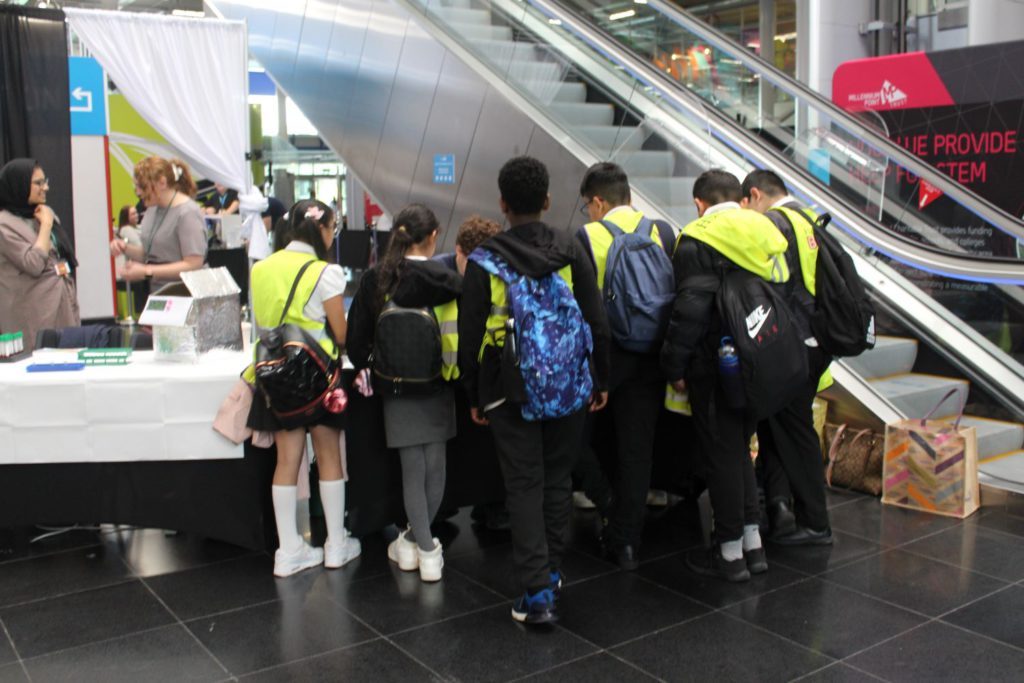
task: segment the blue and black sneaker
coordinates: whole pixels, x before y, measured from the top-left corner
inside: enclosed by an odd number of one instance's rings
[[[550,588],[545,588],[531,595],[528,591],[514,602],[512,610],[512,619],[529,624],[537,624],[552,623],[558,620],[554,594]]]
[[[550,588],[556,600],[560,597],[561,591],[564,581],[564,575],[558,570],[550,572],[549,576],[550,582]]]

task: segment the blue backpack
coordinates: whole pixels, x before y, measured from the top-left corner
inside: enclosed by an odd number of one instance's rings
[[[633,233],[627,233],[610,221],[600,221],[613,238],[608,251],[603,286],[603,295],[612,336],[620,347],[628,351],[643,353],[657,352],[663,341],[675,296],[675,282],[672,264],[664,248],[653,241],[653,233],[657,226],[644,216]]]
[[[589,368],[589,357],[593,348],[591,331],[566,281],[554,271],[538,279],[529,278],[514,271],[503,258],[485,249],[476,249],[469,258],[506,283],[514,334],[513,339],[505,339],[505,346],[514,343],[516,353],[511,361],[517,365],[525,386],[525,400],[521,409],[524,420],[535,421],[564,417],[578,411],[588,404],[592,396],[593,384]]]

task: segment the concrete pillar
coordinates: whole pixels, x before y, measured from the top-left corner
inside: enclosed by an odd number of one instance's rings
[[[982,2],[975,0],[968,4],[968,45],[979,45],[1024,39],[1024,4],[1011,0],[986,0]]]
[[[832,77],[837,67],[844,62],[872,56],[873,37],[859,35],[859,26],[874,19],[874,0],[846,0],[842,3],[831,0],[797,0],[797,28],[800,44],[797,54],[797,78],[826,97],[831,98]]]

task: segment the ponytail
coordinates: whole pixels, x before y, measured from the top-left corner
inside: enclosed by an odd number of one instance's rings
[[[189,167],[186,162],[178,158],[173,158],[169,160],[172,172],[169,185],[173,186],[177,191],[193,199],[197,192],[197,186],[192,177]]]
[[[327,260],[328,254],[321,232],[322,228],[330,226],[334,217],[334,212],[329,206],[317,200],[302,200],[293,205],[288,214],[289,218],[290,230],[287,235],[290,241],[300,241],[312,247],[318,259]],[[275,234],[275,248],[279,245]]]
[[[413,245],[421,243],[439,228],[439,223],[434,213],[423,204],[411,204],[401,211],[395,219],[388,248],[378,268],[377,310],[381,310],[387,298],[392,294],[398,283],[406,254]]]

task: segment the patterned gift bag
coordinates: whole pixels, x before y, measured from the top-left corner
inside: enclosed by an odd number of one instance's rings
[[[938,404],[924,419],[904,420],[886,426],[883,480],[883,503],[961,518],[967,517],[978,509],[980,502],[977,459],[977,436],[974,427],[959,428],[963,407],[954,422],[928,419],[938,409]],[[958,391],[954,388],[940,400],[940,404]]]

